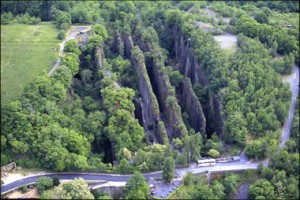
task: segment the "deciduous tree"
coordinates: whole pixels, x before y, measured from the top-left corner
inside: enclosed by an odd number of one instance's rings
[[[38,179],[37,179],[36,183],[35,183],[38,191],[41,195],[45,190],[51,189],[49,188],[53,187],[53,183],[51,179],[47,177],[42,177]]]
[[[149,193],[149,189],[148,185],[145,180],[143,176],[139,171],[135,171],[131,178],[127,181],[125,191],[126,189],[126,199],[147,199]]]
[[[264,179],[258,179],[254,184],[250,186],[249,191],[249,195],[251,199],[274,199],[275,197],[274,192],[274,188],[268,180]]]
[[[164,162],[162,175],[164,180],[169,183],[171,182],[174,176],[174,161],[172,157],[167,157],[169,158],[166,158],[165,162]]]
[[[90,191],[90,190],[87,183],[84,179],[80,178],[79,178],[63,184],[61,184],[53,189],[45,192],[41,195],[42,200],[43,199],[94,199],[94,197]]]

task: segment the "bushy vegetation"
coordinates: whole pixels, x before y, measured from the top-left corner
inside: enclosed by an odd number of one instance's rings
[[[194,176],[190,173],[186,173],[188,174],[184,177],[183,182],[184,186],[174,193],[170,198],[193,199],[226,199],[231,197],[231,196],[235,191],[240,182],[240,176],[235,174],[229,173],[222,176],[218,179],[214,180],[213,179],[211,184],[208,184],[206,175]]]
[[[31,16],[27,13],[21,15],[17,15],[16,17],[13,16],[11,12],[7,12],[9,13],[1,13],[1,24],[4,25],[10,24],[16,22],[16,23],[25,24],[35,25],[40,23],[41,21],[41,19],[39,17]]]
[[[299,103],[296,107],[291,133],[291,137],[286,143],[286,147],[282,149],[270,158],[270,163],[268,167],[259,166],[257,170],[260,177],[254,184],[250,186],[249,192],[250,198],[269,198],[271,197],[277,199],[281,198],[288,199],[299,199],[299,188],[298,190],[299,182],[299,172],[298,174],[299,166]],[[296,101],[299,102],[299,95]]]
[[[47,177],[42,177],[38,179],[35,184],[37,189],[40,194],[41,194],[45,191],[53,187],[53,184],[51,179]]]
[[[65,183],[53,188],[54,189],[48,190],[46,191],[41,194],[41,199],[94,199],[94,195],[91,193],[87,183],[84,179],[80,178],[79,178],[66,183]]]
[[[149,189],[149,188],[143,176],[139,171],[135,171],[132,177],[127,181],[125,190],[126,192],[126,199],[148,199]]]
[[[65,38],[65,33],[66,35],[65,31],[61,30],[57,35],[57,39],[62,40]]]
[[[175,163],[173,159],[171,158],[173,157],[167,157],[165,161],[163,167],[163,171],[162,175],[164,180],[169,183],[171,182],[174,176],[174,163]]]

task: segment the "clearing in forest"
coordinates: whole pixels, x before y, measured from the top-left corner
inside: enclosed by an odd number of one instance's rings
[[[218,35],[214,36],[215,40],[217,40],[219,43],[221,48],[224,49],[228,49],[232,51],[235,51],[237,43],[237,36],[226,32],[225,31],[222,35]]]
[[[37,25],[14,24],[6,25],[1,25],[1,103],[7,103],[17,99],[20,97],[25,85],[40,75],[47,72],[54,64],[58,56],[59,46],[59,41],[56,37],[58,31],[55,27],[55,25],[48,22],[43,22]]]

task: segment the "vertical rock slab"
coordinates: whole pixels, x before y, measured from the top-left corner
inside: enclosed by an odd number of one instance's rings
[[[195,94],[192,87],[190,79],[186,77],[183,82],[182,87],[182,106],[183,108],[187,113],[189,117],[189,122],[192,128],[197,132],[199,131],[204,137],[206,130],[206,120],[200,103],[197,96]]]
[[[102,68],[103,68],[103,62],[104,54],[103,50],[99,47],[97,46],[95,50],[95,67],[97,71]]]
[[[131,52],[134,45],[131,36],[126,35],[122,35],[122,39],[124,48],[124,56],[129,59],[131,58]]]
[[[179,69],[180,73],[184,75],[190,79],[192,84],[198,83],[204,86],[209,86],[209,82],[208,77],[205,70],[201,65],[201,61],[197,61],[194,55],[193,49],[189,49],[189,39],[184,37],[177,26],[175,24],[173,27],[175,54],[176,63],[177,61],[179,64]],[[206,128],[210,133],[215,132],[220,135],[224,134],[223,133],[224,127],[219,103],[217,98],[213,91],[209,91],[209,98],[206,104],[202,105],[206,120]]]
[[[169,143],[166,135],[165,127],[161,125],[160,121],[160,115],[158,103],[155,95],[152,90],[152,88],[148,74],[146,68],[144,61],[144,56],[141,50],[136,46],[132,51],[132,61],[138,73],[139,79],[139,90],[141,94],[141,99],[140,99],[142,110],[143,124],[145,132],[150,136],[153,132],[158,142],[164,144]]]
[[[149,66],[149,70],[151,74],[153,87],[156,92],[158,101],[160,105],[161,110],[164,114],[166,118],[166,126],[170,137],[176,137],[183,138],[187,133],[187,129],[183,122],[181,114],[181,109],[177,101],[175,94],[175,89],[171,85],[168,76],[165,71],[164,59],[161,52],[160,52],[159,48],[148,45],[150,46],[152,58]]]

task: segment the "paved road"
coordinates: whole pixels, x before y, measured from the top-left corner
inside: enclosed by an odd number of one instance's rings
[[[66,41],[67,42],[72,39],[74,39],[76,38],[78,33],[80,32],[78,31],[84,31],[92,29],[90,28],[92,27],[75,26],[71,26],[70,32],[69,33],[67,37],[63,42],[59,44],[60,46],[59,57],[56,62],[56,63],[53,67],[48,73],[48,76],[49,78],[60,64],[61,60],[62,55],[63,57],[63,52]]]
[[[180,177],[184,176],[187,172],[192,172],[193,174],[197,174],[207,172],[207,171],[212,172],[220,172],[237,170],[252,169],[256,169],[259,164],[259,162],[249,162],[238,161],[240,162],[224,163],[216,163],[216,165],[214,166],[201,167],[195,166],[187,168],[181,169],[176,170],[176,171]]]
[[[280,148],[283,148],[290,135],[290,132],[292,124],[294,114],[296,105],[296,101],[299,91],[299,67],[295,65],[294,66],[294,73],[289,80],[290,85],[292,92],[292,99],[291,106],[289,112],[288,118],[285,124],[284,125],[282,135],[282,140],[280,144]]]
[[[98,173],[46,173],[43,175],[39,175],[27,177],[8,184],[1,185],[1,194],[3,194],[13,190],[23,185],[33,183],[40,177],[46,176],[47,177],[53,178],[53,176],[58,175],[61,180],[68,180],[81,177],[87,180],[103,180],[113,182],[126,182],[132,175],[118,175]],[[194,174],[198,173],[202,173],[208,170],[212,172],[222,171],[226,171],[244,169],[253,169],[257,167],[258,163],[254,163],[241,161],[240,162],[228,163],[217,163],[216,166],[204,167],[193,167],[180,169],[176,169],[175,176],[181,178],[189,171],[193,172]],[[147,173],[143,174],[146,179],[151,177],[156,178],[161,178],[163,172],[159,171],[155,172]]]
[[[16,181],[11,183],[2,185],[1,188],[1,194],[3,194],[13,190],[23,185],[26,185],[34,183],[38,178],[43,177],[48,177],[52,179],[55,175],[58,175],[61,180],[69,180],[77,178],[82,178],[86,180],[101,180],[113,182],[125,182],[133,175],[118,175],[98,173],[46,173],[42,175],[40,175],[30,176]],[[159,172],[145,173],[143,177],[148,178],[152,177],[155,178],[161,177],[161,171],[157,171]]]

